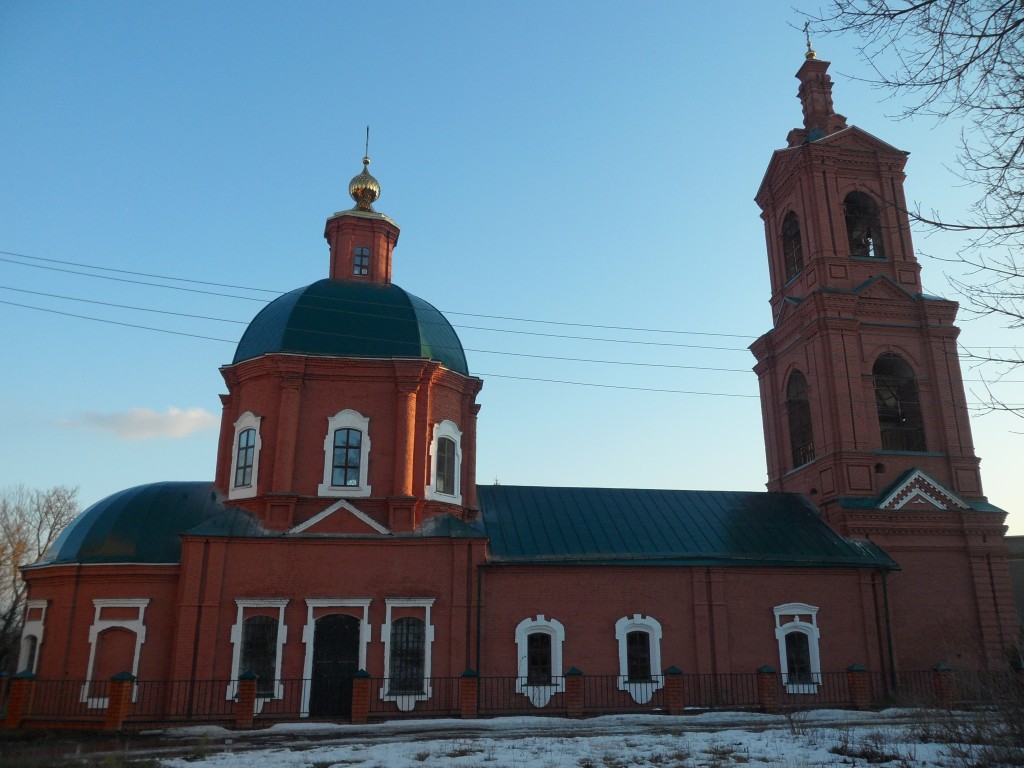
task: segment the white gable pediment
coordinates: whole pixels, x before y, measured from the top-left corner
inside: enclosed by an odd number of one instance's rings
[[[391,531],[357,508],[345,499],[341,499],[314,516],[287,531],[285,535],[304,533],[330,532],[361,533],[371,534],[392,535]],[[349,518],[343,521],[333,520],[327,520],[338,513]],[[317,528],[326,529],[321,531],[313,530]]]
[[[941,510],[965,509],[970,506],[953,493],[945,488],[918,468],[881,500],[878,508],[893,511],[902,509]]]

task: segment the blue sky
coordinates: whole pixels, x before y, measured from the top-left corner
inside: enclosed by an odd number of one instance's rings
[[[725,18],[718,4],[689,2],[485,3],[60,2],[0,0],[0,249],[23,256],[0,255],[0,302],[0,318],[6,365],[0,381],[0,485],[78,485],[83,506],[119,489],[155,480],[212,478],[225,365],[245,324],[269,297],[326,276],[329,254],[322,236],[326,216],[350,206],[346,182],[360,170],[365,126],[370,124],[372,168],[384,191],[376,206],[403,227],[394,262],[394,281],[445,311],[463,339],[472,372],[486,380],[480,399],[478,481],[489,483],[732,489],[763,489],[765,466],[760,412],[748,343],[771,326],[763,227],[753,197],[772,152],[802,120],[793,75],[803,59],[802,21],[788,3],[732,2]],[[853,123],[910,152],[907,195],[926,210],[961,211],[974,199],[953,177],[959,125],[893,119],[900,105],[856,78],[868,75],[850,38],[815,39],[819,57],[832,61],[836,108]],[[1010,510],[1011,532],[1024,533],[1024,493],[1017,477],[1024,427],[1018,418],[994,415],[973,420],[989,500]],[[991,322],[962,322],[966,346],[1012,344],[1014,337]],[[950,296],[942,264],[923,256],[925,290]],[[921,254],[950,255],[957,244],[946,237],[918,235],[915,244]],[[995,392],[1009,402],[1024,402],[1024,384],[1004,381]],[[628,331],[556,323],[649,329]],[[130,272],[210,283],[163,280]]]

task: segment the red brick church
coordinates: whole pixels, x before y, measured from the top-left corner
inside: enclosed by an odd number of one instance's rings
[[[1018,629],[1007,567],[1003,512],[984,497],[956,349],[955,302],[923,294],[902,191],[907,154],[852,125],[833,110],[828,64],[809,55],[797,74],[804,121],[773,154],[756,197],[765,224],[774,326],[752,345],[760,387],[769,481],[767,493],[476,485],[479,379],[471,375],[456,331],[432,305],[391,282],[399,226],[374,208],[381,188],[366,167],[348,186],[356,207],[328,217],[329,277],[277,297],[252,320],[222,372],[226,386],[214,482],[166,482],[123,490],[85,510],[39,562],[23,569],[30,591],[19,664],[39,680],[69,681],[80,706],[100,713],[108,704],[104,685],[115,673],[130,672],[139,681],[217,681],[212,697],[233,701],[243,672],[257,674],[256,711],[282,706],[295,717],[347,717],[355,675],[371,676],[373,700],[398,712],[429,710],[442,694],[440,682],[473,670],[482,678],[507,678],[521,707],[540,711],[558,701],[571,668],[613,680],[616,691],[641,706],[659,694],[670,666],[693,674],[726,675],[772,666],[789,695],[814,697],[826,674],[857,664],[888,677],[944,662],[959,668],[1005,669]]]

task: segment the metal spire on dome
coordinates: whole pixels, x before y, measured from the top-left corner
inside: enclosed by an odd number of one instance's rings
[[[812,43],[809,32],[810,22],[808,19],[804,24],[803,31],[805,31],[807,51],[805,55],[805,59],[810,60],[816,59],[816,53],[812,47]]]
[[[368,155],[369,127],[367,125],[365,152],[363,160],[363,171],[351,179],[349,186],[349,194],[356,203],[355,210],[374,212],[372,205],[379,197],[381,193],[380,183],[368,172],[368,167],[371,161]]]

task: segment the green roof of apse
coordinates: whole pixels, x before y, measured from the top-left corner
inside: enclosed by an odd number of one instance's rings
[[[181,556],[181,534],[203,524],[228,518],[249,517],[243,510],[225,507],[211,482],[160,482],[127,489],[109,496],[87,508],[66,528],[35,565],[39,566],[72,563],[178,563]]]
[[[279,352],[312,355],[377,358],[425,358],[435,360],[451,370],[468,376],[468,367],[460,340],[446,318],[430,304],[395,285],[348,280],[324,279],[280,296],[257,314],[239,341],[233,363],[237,363],[266,354]]]
[[[489,539],[489,561],[498,563],[551,564],[787,566],[899,568],[895,562],[870,542],[844,539],[832,530],[804,497],[794,494],[746,492],[576,488],[490,485],[478,487],[481,521]]]

